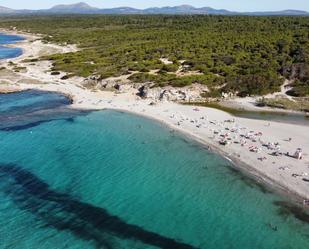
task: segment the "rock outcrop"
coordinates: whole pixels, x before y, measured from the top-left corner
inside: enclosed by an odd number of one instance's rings
[[[129,89],[131,86],[125,83],[122,83],[118,81],[119,80],[113,78],[109,79],[102,79],[98,76],[90,76],[83,81],[82,85],[87,88],[91,89],[104,90],[115,90],[121,92]]]
[[[91,89],[104,90],[111,90],[121,92],[129,91],[131,90],[137,94],[140,97],[144,99],[151,99],[155,101],[179,101],[183,102],[196,101],[203,101],[201,94],[209,91],[207,87],[208,86],[196,84],[189,86],[180,88],[169,86],[161,87],[157,87],[151,82],[139,84],[137,83],[133,83],[129,81],[121,80],[118,78],[114,78],[102,79],[98,76],[90,76],[84,80],[82,85],[87,88]]]
[[[142,85],[138,90],[138,95],[142,98],[147,99],[145,98],[150,99],[162,101],[182,101],[186,102],[191,101],[197,101],[202,100],[201,93],[209,90],[205,86],[201,87],[193,86],[181,88],[166,87],[160,88],[151,88],[149,85],[145,84],[147,85]]]

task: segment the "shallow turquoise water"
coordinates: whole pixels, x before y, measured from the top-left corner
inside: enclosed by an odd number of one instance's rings
[[[10,35],[8,35],[0,33],[0,60],[3,59],[5,59],[17,57],[21,55],[22,53],[22,49],[18,48],[13,48],[9,47],[1,46],[2,45],[12,44],[22,40],[24,40],[24,38],[20,36]]]
[[[220,248],[309,248],[309,216],[299,208],[292,206],[282,198],[269,192],[232,168],[229,162],[159,124],[150,120],[124,113],[112,111],[88,112],[73,112],[64,108],[66,104],[61,96],[50,93],[28,91],[22,93],[6,95],[0,95],[0,117],[7,114],[9,108],[16,127],[10,122],[3,121],[0,138],[0,248],[38,248],[42,249],[57,248],[110,248],[114,249],[155,248],[201,248],[205,249]],[[26,118],[20,119],[20,103],[25,106]],[[34,100],[34,94],[42,96]],[[45,122],[34,122],[39,118]],[[19,111],[14,111],[13,105]]]

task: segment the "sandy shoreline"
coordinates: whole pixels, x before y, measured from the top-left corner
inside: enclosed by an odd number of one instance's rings
[[[279,182],[276,182],[271,178],[264,174],[260,171],[256,170],[256,168],[245,162],[236,156],[228,152],[221,147],[213,144],[209,142],[209,140],[200,137],[193,133],[188,130],[182,129],[178,127],[172,126],[170,123],[156,117],[122,109],[103,109],[106,110],[112,110],[129,113],[135,115],[141,116],[145,118],[150,119],[154,121],[159,122],[164,126],[168,128],[177,133],[186,139],[193,141],[197,143],[206,150],[210,151],[224,158],[231,163],[231,167],[232,167],[242,174],[254,180],[256,185],[259,185],[262,189],[267,188],[267,192],[271,192],[276,193],[282,196],[288,196],[290,200],[296,203],[302,204],[305,197],[297,192],[296,193],[294,189],[290,189],[283,185]]]
[[[76,77],[65,80],[59,79],[65,74],[55,75],[50,75],[51,63],[47,61],[36,63],[27,63],[22,61],[26,58],[33,58],[47,54],[77,51],[75,46],[64,47],[53,44],[43,44],[38,36],[27,35],[26,40],[12,45],[23,48],[24,53],[22,57],[1,61],[1,65],[9,69],[0,72],[0,91],[13,91],[31,89],[60,92],[71,97],[73,101],[72,108],[87,109],[110,109],[124,111],[154,119],[210,148],[215,152],[231,159],[236,167],[245,173],[254,176],[258,180],[266,183],[283,193],[309,200],[309,183],[302,179],[309,179],[309,136],[308,127],[291,124],[284,124],[271,121],[256,120],[234,117],[227,113],[212,108],[185,106],[170,102],[162,102],[151,105],[152,100],[141,100],[132,89],[121,93],[117,93],[109,91],[92,91],[80,86],[84,78]],[[269,155],[276,150],[264,147],[269,143],[275,148],[275,143],[280,143],[280,152],[293,154],[297,148],[303,148],[303,160],[298,160],[284,155],[280,156]],[[13,72],[9,65],[9,61],[27,68],[26,72]],[[231,143],[227,145],[219,145],[225,135],[225,141]],[[255,152],[250,151],[250,146],[259,148]],[[23,35],[22,33],[15,32],[13,33]],[[242,146],[242,141],[247,142]],[[263,135],[255,135],[259,132]]]

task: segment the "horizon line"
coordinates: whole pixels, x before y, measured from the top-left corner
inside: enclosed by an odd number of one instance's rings
[[[301,11],[308,12],[309,14],[309,10],[293,8],[281,9],[271,10],[267,9],[263,10],[249,10],[243,11],[237,10],[233,10],[226,8],[216,8],[209,6],[204,6],[198,7],[194,5],[190,4],[171,5],[167,5],[151,6],[143,8],[130,6],[123,6],[105,7],[101,7],[89,4],[85,1],[81,1],[79,2],[77,1],[76,3],[68,4],[63,3],[52,5],[48,7],[44,8],[22,8],[20,9],[16,8],[8,7],[4,5],[0,5],[0,7],[3,7],[8,8],[14,10],[48,10],[56,6],[62,5],[67,6],[79,4],[83,3],[88,5],[91,7],[96,8],[101,10],[104,9],[126,8],[131,8],[139,10],[144,10],[152,8],[163,8],[172,7],[189,6],[197,9],[204,8],[211,8],[217,10],[224,10],[232,12],[240,13],[244,13],[265,12],[278,12],[291,10],[296,11]]]

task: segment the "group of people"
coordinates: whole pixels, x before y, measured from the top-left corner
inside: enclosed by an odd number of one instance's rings
[[[248,146],[249,151],[253,152],[258,153],[262,152],[264,147],[268,150],[269,154],[273,156],[282,156],[283,154],[281,151],[280,142],[263,142],[262,137],[263,133],[259,131],[258,132],[252,131],[247,132],[247,127],[240,127],[239,125],[235,125],[231,128],[225,125],[223,130],[213,130],[214,136],[219,135],[219,141],[218,139],[219,144],[223,145],[227,145],[231,143],[239,144],[243,147]],[[303,155],[301,148],[297,148],[295,153],[291,156],[287,151],[286,155],[302,161]],[[261,161],[268,159],[265,157],[259,157],[258,159]],[[229,120],[223,122],[226,123],[235,123]],[[211,124],[216,124],[218,123],[212,120]],[[231,136],[230,132],[236,134],[233,136]],[[292,141],[292,138],[289,138],[288,141]]]
[[[282,156],[281,148],[279,142],[264,142],[262,139],[263,133],[260,131],[257,132],[253,131],[248,131],[246,127],[242,127],[238,124],[236,124],[235,119],[228,119],[223,122],[219,122],[215,120],[208,120],[207,116],[202,116],[198,119],[191,119],[181,116],[180,121],[176,122],[179,127],[185,122],[189,122],[193,124],[198,128],[207,128],[214,133],[212,139],[217,139],[218,143],[224,146],[228,145],[232,143],[239,144],[243,147],[248,147],[250,152],[259,153],[263,151],[263,147],[267,149],[269,155],[276,156]],[[295,153],[290,155],[288,151],[285,155],[292,157],[296,159],[301,160],[303,157],[302,148],[297,148]],[[265,156],[257,158],[258,160],[263,161],[267,159]],[[176,118],[175,113],[169,117],[172,119]],[[287,141],[291,142],[293,138],[289,138]],[[194,111],[198,111],[198,109],[194,109]],[[217,128],[212,128],[213,125]],[[220,127],[219,129],[216,127]]]
[[[221,122],[214,120],[208,120],[208,116],[201,116],[198,118],[193,119],[180,115],[179,118],[174,114],[170,115],[170,119],[177,119],[176,125],[181,126],[185,123],[189,123],[197,128],[206,128],[213,133],[211,138],[216,141],[222,146],[226,146],[230,144],[238,144],[243,147],[248,148],[249,151],[255,153],[260,153],[265,152],[269,155],[274,156],[281,156],[285,155],[299,160],[303,160],[303,153],[301,148],[297,148],[294,154],[286,153],[282,153],[281,146],[279,142],[266,142],[262,140],[263,134],[261,131],[253,131],[236,123],[235,119],[228,119]],[[257,158],[257,159],[261,161],[267,160],[267,155],[263,155]],[[291,142],[293,138],[289,138],[285,141]],[[200,111],[197,108],[193,111]]]

